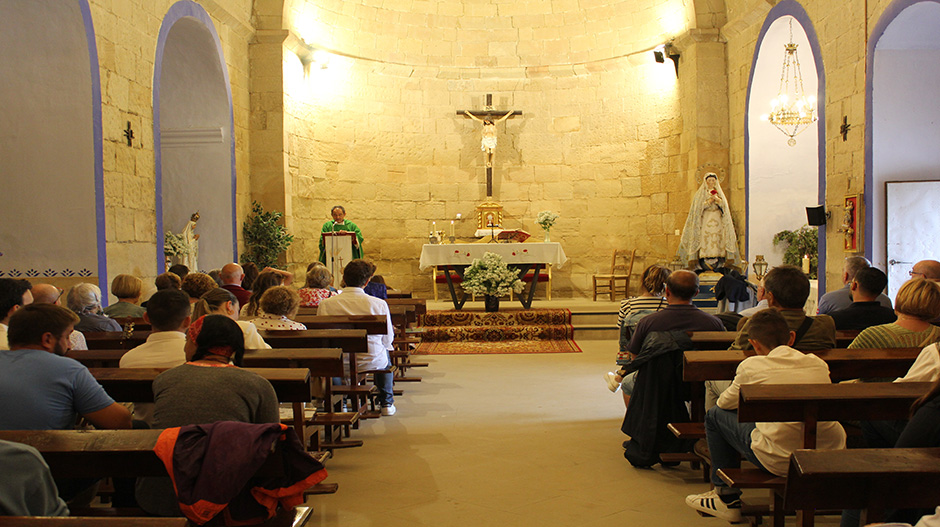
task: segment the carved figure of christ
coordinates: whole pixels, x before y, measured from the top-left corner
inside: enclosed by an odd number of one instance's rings
[[[465,110],[456,112],[459,115],[463,115],[475,121],[482,123],[482,134],[481,149],[484,153],[485,157],[486,177],[486,191],[487,197],[492,197],[492,178],[493,160],[497,143],[497,130],[496,125],[516,115],[522,115],[522,112],[517,110],[510,110],[504,113],[503,111],[496,112],[492,105],[492,94],[487,94],[486,99],[486,105],[484,111],[471,111]]]

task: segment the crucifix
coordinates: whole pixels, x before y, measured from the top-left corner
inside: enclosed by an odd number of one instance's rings
[[[518,110],[497,111],[492,104],[492,94],[486,94],[486,103],[482,111],[456,111],[457,115],[462,115],[483,124],[481,148],[485,155],[486,179],[486,192],[487,198],[492,198],[493,192],[492,176],[493,166],[493,160],[497,143],[497,133],[496,124],[517,115],[521,116],[522,112]]]
[[[851,126],[847,121],[847,116],[843,116],[843,120],[842,124],[840,128],[840,133],[842,136],[843,142],[847,141],[847,136]]]
[[[131,122],[127,120],[127,126],[123,133],[126,139],[128,146],[132,146],[132,142],[134,137],[133,131],[131,127]]]

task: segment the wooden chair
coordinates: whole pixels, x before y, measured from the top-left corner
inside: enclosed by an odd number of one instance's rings
[[[629,286],[636,254],[636,249],[632,250],[615,250],[612,259],[611,270],[609,274],[595,274],[593,277],[593,300],[596,301],[598,294],[609,294],[610,300],[616,301],[617,292],[622,290],[625,299],[629,294]],[[622,289],[617,285],[619,281],[623,282]],[[622,261],[618,264],[618,257]]]

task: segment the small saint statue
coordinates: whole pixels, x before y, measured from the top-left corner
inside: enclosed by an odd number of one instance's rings
[[[481,149],[486,155],[485,167],[493,167],[493,159],[497,142],[497,133],[496,124],[504,121],[512,115],[513,111],[511,110],[503,116],[495,120],[488,118],[482,119],[473,115],[468,111],[464,111],[464,114],[474,120],[483,123]]]
[[[681,236],[677,257],[682,262],[706,271],[713,271],[720,267],[730,267],[740,263],[735,232],[728,203],[719,183],[717,174],[710,172],[705,174],[703,182],[693,197],[690,211]]]
[[[180,256],[180,263],[184,264],[193,272],[198,271],[198,243],[199,235],[194,232],[195,228],[200,216],[198,212],[193,213],[189,221],[184,228],[180,235],[181,240],[185,243],[189,250],[187,254]]]

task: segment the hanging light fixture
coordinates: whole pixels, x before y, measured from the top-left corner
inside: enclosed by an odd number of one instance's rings
[[[788,144],[793,147],[796,143],[795,136],[803,132],[818,119],[816,105],[817,101],[815,96],[806,96],[803,86],[803,82],[797,50],[798,45],[793,42],[792,17],[789,22],[789,41],[785,46],[785,53],[780,84],[777,96],[771,100],[771,112],[761,116],[761,120],[768,121],[789,137]]]

